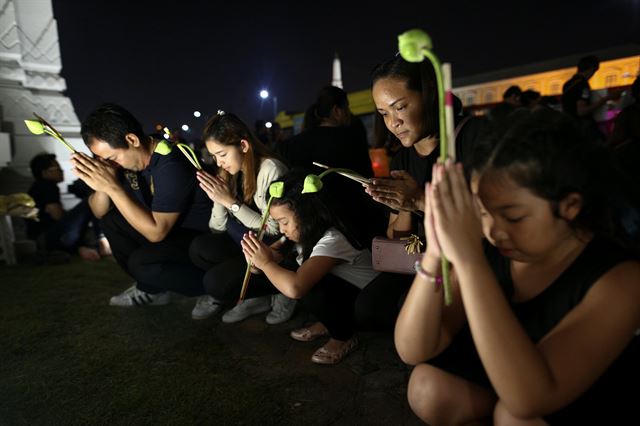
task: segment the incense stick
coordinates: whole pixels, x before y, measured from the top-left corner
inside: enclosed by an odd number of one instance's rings
[[[360,175],[353,173],[342,171],[339,169],[334,170],[339,174],[350,179],[362,184],[370,184],[371,180],[367,178],[365,178]],[[332,168],[328,166],[317,162],[313,162],[314,165],[327,169],[331,169]]]
[[[243,280],[242,286],[239,299],[237,303],[241,303],[245,298],[248,287],[248,285],[251,275],[252,262],[250,260],[247,264],[247,266]],[[274,197],[270,196],[266,209],[261,221],[259,231],[257,237],[259,242],[261,241],[264,235],[265,229],[265,224],[267,219],[269,215],[269,211],[272,201]]]

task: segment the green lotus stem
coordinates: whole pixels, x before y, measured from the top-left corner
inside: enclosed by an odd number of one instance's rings
[[[352,170],[344,168],[331,168],[327,170],[326,170],[319,175],[320,179],[332,172],[341,173],[348,173],[354,175],[358,175],[358,173]]]
[[[73,153],[74,153],[78,152],[68,143],[61,137],[56,134],[52,133],[48,132],[50,131],[45,130],[46,133],[52,136],[59,141],[68,149]]]
[[[423,52],[425,56],[432,64],[435,71],[438,96],[439,124],[439,131],[440,159],[443,163],[448,157],[448,140],[446,130],[445,105],[445,95],[441,64],[437,57],[430,50],[424,49]]]
[[[34,113],[34,116],[38,119],[34,120],[24,120],[25,124],[29,131],[33,134],[39,135],[44,133],[53,137],[64,145],[68,149],[73,153],[77,152],[74,147],[64,140],[60,132],[59,132],[52,126],[43,119]]]
[[[261,241],[264,235],[265,230],[264,228],[268,217],[270,213],[270,207],[274,198],[281,198],[284,192],[284,186],[283,182],[272,182],[269,187],[269,192],[270,196],[265,210],[262,216],[258,234],[258,240]],[[240,295],[238,303],[242,302],[245,298],[248,285],[251,276],[250,271],[252,267],[252,262],[248,262],[244,277]]]
[[[248,285],[251,275],[252,262],[249,261],[247,264],[240,295],[238,303],[242,302],[245,298]],[[272,201],[275,197],[271,196],[268,201],[268,203],[265,212],[262,217],[259,230],[257,237],[259,241],[262,241],[265,232],[264,227],[267,219],[269,215],[269,211]]]
[[[328,174],[334,172],[338,173],[348,178],[358,182],[363,183],[368,181],[367,179],[362,177],[356,172],[352,170],[344,168],[329,168],[323,172],[319,175],[311,174],[307,175],[304,180],[302,193],[314,193],[320,191],[323,187],[322,178]],[[319,165],[317,162],[313,164]]]
[[[190,162],[197,170],[202,170],[202,166],[201,166],[195,153],[189,146],[183,143],[177,143],[176,145],[185,156]]]
[[[431,62],[435,71],[438,94],[439,128],[440,161],[444,163],[448,157],[448,141],[446,128],[445,105],[445,99],[444,84],[441,65],[436,55],[427,49],[423,49],[423,53],[427,59]],[[445,305],[449,307],[452,303],[452,294],[450,280],[450,266],[449,262],[444,255],[441,258],[441,266],[443,281],[444,297]]]
[[[413,29],[402,34],[398,37],[400,53],[405,61],[417,63],[421,62],[425,56],[431,63],[435,72],[438,97],[439,121],[439,127],[440,161],[444,163],[448,157],[448,143],[447,126],[445,108],[445,92],[441,62],[432,51],[432,45],[430,37],[423,31]],[[446,257],[442,256],[441,261],[445,305],[449,306],[452,302],[452,296],[449,270],[450,266]]]

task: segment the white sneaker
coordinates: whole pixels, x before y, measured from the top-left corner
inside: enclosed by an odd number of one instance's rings
[[[232,309],[226,312],[222,317],[222,321],[225,323],[233,323],[241,321],[251,316],[269,311],[271,308],[271,296],[265,296],[245,300],[241,303],[237,305]]]
[[[134,283],[132,286],[120,294],[110,298],[110,305],[113,306],[128,307],[150,305],[156,306],[165,305],[170,302],[170,296],[168,292],[153,294],[147,293],[136,288],[137,283]]]
[[[221,310],[222,306],[219,301],[215,299],[209,295],[203,295],[198,298],[196,304],[193,309],[191,314],[193,320],[200,320],[205,319],[215,314]]]
[[[291,299],[280,293],[272,296],[272,309],[266,317],[265,320],[269,325],[274,325],[286,322],[293,316],[297,303],[297,299]]]

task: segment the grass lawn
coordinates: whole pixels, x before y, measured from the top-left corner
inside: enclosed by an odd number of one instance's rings
[[[131,280],[112,261],[104,259],[97,263],[83,263],[75,257],[69,265],[0,267],[0,425],[43,424],[129,424],[286,424],[283,390],[292,377],[262,378],[244,368],[214,336],[212,329],[217,321],[192,321],[189,314],[194,301],[183,299],[164,307],[121,309],[108,306],[109,297],[123,290]]]

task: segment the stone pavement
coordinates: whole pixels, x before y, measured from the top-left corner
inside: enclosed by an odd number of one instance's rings
[[[308,313],[299,311],[289,322],[275,326],[269,326],[264,321],[264,315],[255,316],[237,324],[225,324],[213,318],[215,337],[223,342],[242,363],[239,373],[262,377],[285,375],[293,379],[293,385],[286,389],[287,401],[282,401],[286,411],[286,423],[312,425],[417,425],[422,423],[410,410],[406,398],[406,386],[410,371],[401,361],[396,353],[391,335],[379,333],[359,333],[360,347],[337,366],[315,365],[309,360],[314,351],[323,344],[324,340],[312,342],[298,342],[289,337],[289,331],[309,323],[310,319]],[[272,422],[265,418],[265,424]]]

